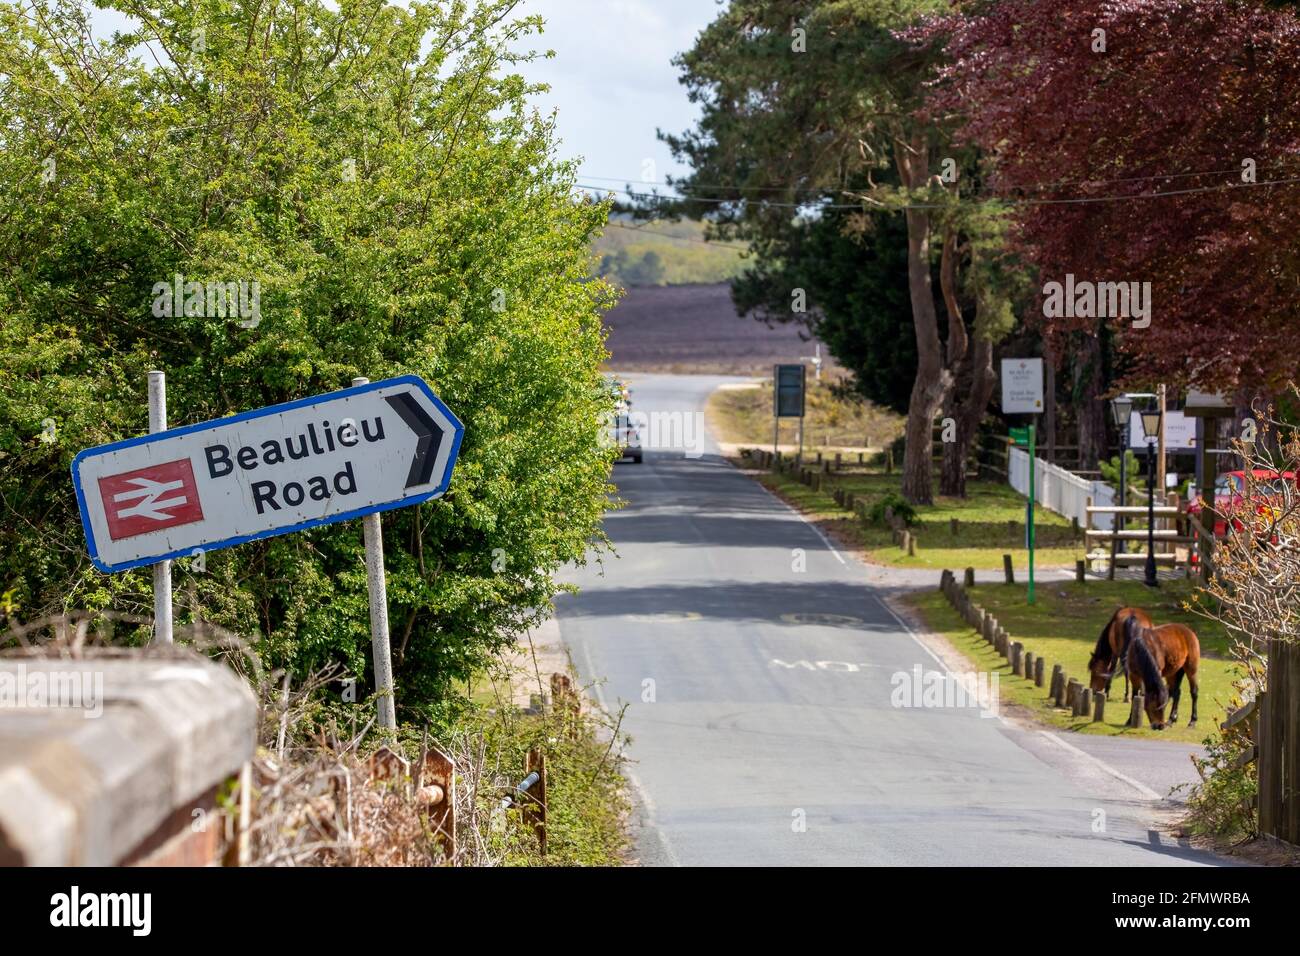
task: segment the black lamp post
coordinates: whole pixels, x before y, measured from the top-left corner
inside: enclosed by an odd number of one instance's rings
[[[1155,480],[1155,446],[1159,437],[1161,418],[1160,410],[1141,413],[1141,417],[1144,434],[1147,445],[1148,473],[1148,537],[1145,567],[1145,585],[1154,588],[1159,586],[1154,555],[1154,502]]]

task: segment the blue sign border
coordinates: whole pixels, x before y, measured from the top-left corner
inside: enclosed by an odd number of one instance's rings
[[[464,426],[421,377],[415,375],[406,375],[254,410],[219,419],[86,449],[77,454],[71,464],[71,473],[91,561],[99,571],[111,573],[158,563],[165,560],[191,556],[194,550],[213,551],[249,542],[418,504],[444,494],[449,486],[464,432]],[[80,464],[85,459],[123,449],[165,440],[185,435],[369,392],[401,384],[413,385],[421,390],[454,425],[454,433],[446,468],[440,482],[432,491],[386,503],[242,536],[238,536],[207,544],[199,548],[186,549],[109,565],[100,560],[80,478]]]

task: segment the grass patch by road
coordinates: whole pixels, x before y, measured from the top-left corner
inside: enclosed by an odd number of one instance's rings
[[[861,400],[846,398],[827,382],[815,383],[810,380],[808,384],[804,425],[805,450],[845,448],[882,448],[902,434],[905,421],[900,415]],[[743,445],[754,445],[770,448],[773,438],[773,387],[770,379],[755,387],[719,389],[710,396],[705,409],[711,428],[721,442]],[[781,423],[781,445],[797,444],[797,420],[787,419]]]
[[[1037,688],[1032,681],[1014,676],[1007,661],[966,624],[937,589],[913,593],[904,600],[916,610],[930,630],[942,634],[980,670],[998,673],[1001,701],[1026,707],[1037,717],[1056,727],[1094,734],[1152,738],[1199,743],[1225,718],[1225,703],[1231,696],[1232,662],[1226,658],[1227,635],[1219,625],[1182,609],[1182,602],[1189,600],[1195,584],[1184,581],[1164,582],[1155,592],[1136,581],[1071,581],[1040,584],[1033,607],[1026,605],[1024,586],[979,585],[969,591],[973,599],[992,613],[1011,635],[1037,656],[1045,657],[1047,675],[1058,662],[1069,676],[1084,681],[1088,678],[1087,662],[1103,626],[1119,605],[1144,607],[1158,624],[1178,622],[1188,625],[1197,633],[1201,646],[1199,723],[1194,729],[1187,726],[1191,711],[1190,693],[1184,680],[1179,723],[1164,731],[1152,731],[1145,723],[1141,730],[1124,727],[1130,707],[1123,703],[1123,678],[1115,678],[1103,722],[1093,723],[1090,716],[1075,718],[1068,711],[1055,709],[1047,697],[1048,686]]]
[[[856,500],[871,503],[901,489],[901,476],[863,469],[825,474],[820,492],[803,484],[793,476],[763,472],[757,477],[765,486],[821,524],[845,544],[861,549],[870,562],[902,567],[960,570],[964,568],[1001,569],[1004,554],[1011,554],[1018,576],[1028,568],[1028,552],[1024,545],[1025,499],[1007,485],[989,481],[969,480],[967,499],[937,497],[934,505],[917,507],[917,523],[911,530],[917,542],[915,555],[911,556],[894,544],[889,526],[864,523],[835,502],[832,490],[838,486],[855,495]],[[1036,507],[1036,567],[1071,566],[1086,553],[1066,518]],[[959,520],[955,535],[951,527],[952,518]]]

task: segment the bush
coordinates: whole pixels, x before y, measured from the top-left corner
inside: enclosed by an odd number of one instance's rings
[[[509,72],[517,45],[541,20],[511,18],[507,1],[402,7],[376,0],[240,6],[213,0],[106,0],[140,27],[98,44],[85,43],[78,0],[37,0],[23,9],[0,3],[0,123],[5,131],[0,171],[12,215],[0,216],[0,370],[0,506],[0,594],[27,619],[70,606],[149,614],[150,569],[103,576],[89,564],[67,469],[77,450],[146,433],[146,373],[154,367],[167,371],[172,424],[181,425],[346,387],[352,376],[422,375],[467,426],[451,489],[439,500],[385,514],[383,521],[398,700],[405,719],[434,716],[451,682],[472,674],[518,631],[548,613],[555,571],[599,542],[611,453],[599,444],[598,419],[610,403],[601,388],[602,310],[613,302],[610,287],[587,276],[589,241],[607,219],[606,206],[573,200],[574,166],[554,160],[551,121],[533,113],[527,83]],[[302,674],[337,661],[359,676],[368,669],[370,629],[360,521],[250,543],[208,555],[205,574],[176,563],[177,623],[201,617],[259,639],[266,663]],[[260,319],[154,314],[155,284],[186,280],[260,282]],[[131,49],[164,46],[176,63],[153,69]]]
[[[917,523],[917,514],[913,506],[904,500],[898,493],[890,492],[873,503],[868,514],[871,523],[881,525],[886,524],[886,509],[890,507],[894,516],[901,519],[906,526],[911,527]]]

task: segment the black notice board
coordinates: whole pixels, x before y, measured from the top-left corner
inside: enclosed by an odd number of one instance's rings
[[[774,365],[774,416],[779,417],[805,417],[805,392],[806,370],[803,364]]]

